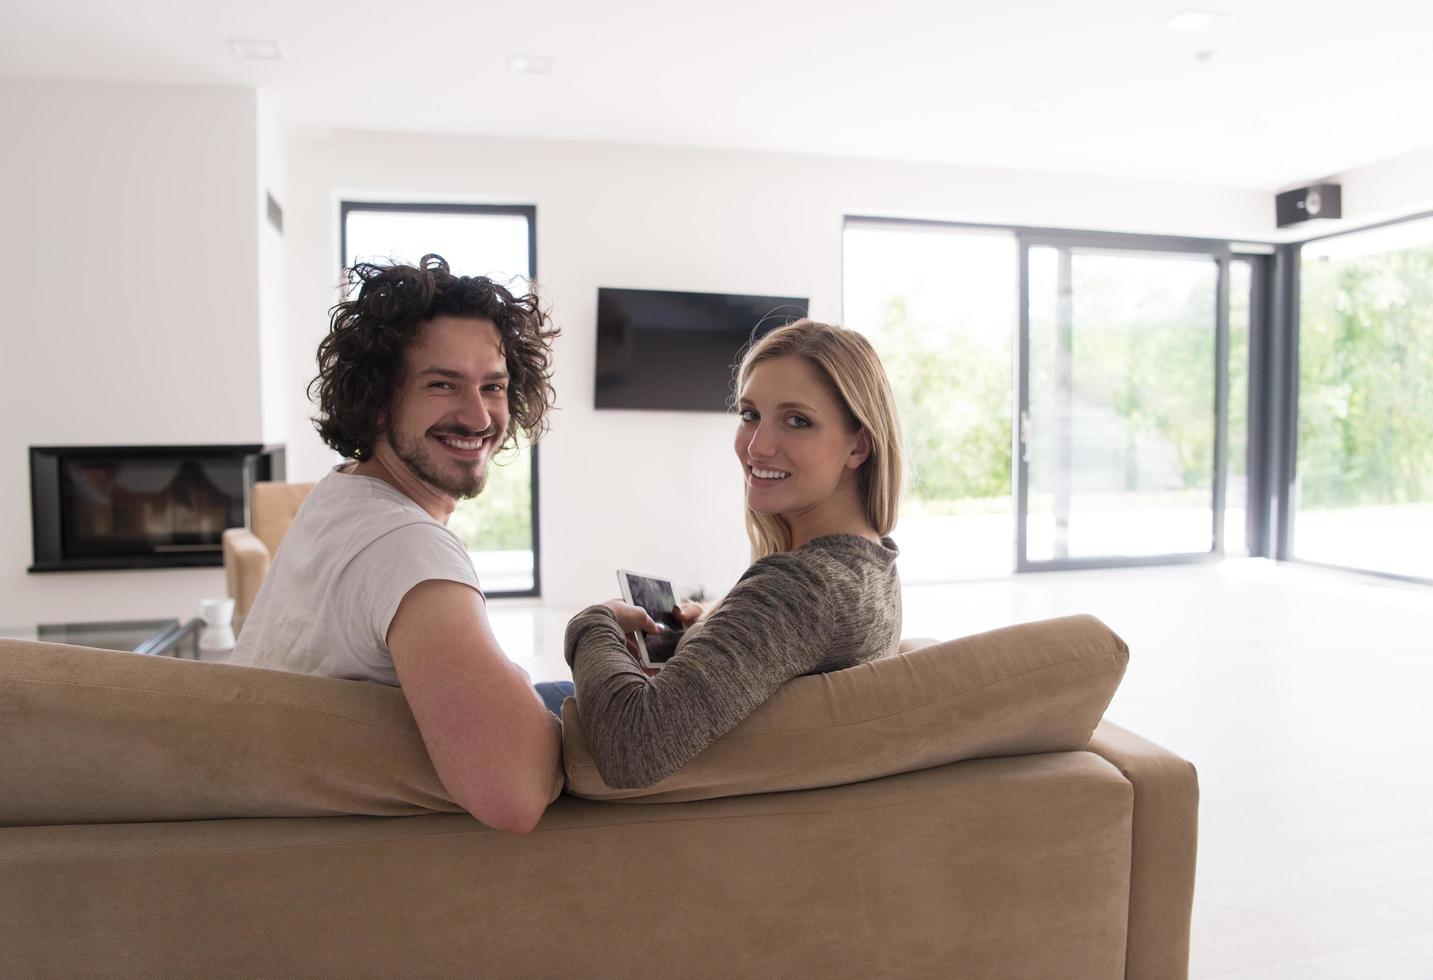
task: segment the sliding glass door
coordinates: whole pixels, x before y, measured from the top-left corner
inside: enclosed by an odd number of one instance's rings
[[[1225,243],[1200,240],[849,218],[844,235],[844,324],[867,334],[883,359],[899,405],[908,463],[908,480],[899,530],[903,579],[930,582],[1030,570],[1190,561],[1250,549],[1248,530],[1262,519],[1250,501],[1249,431],[1263,403],[1251,397],[1251,358],[1266,327],[1264,294],[1268,256],[1233,254]]]
[[[1105,566],[1195,559],[1221,551],[1226,452],[1229,252],[1215,243],[1026,233],[1021,235],[1022,329],[1017,487],[1017,562],[1020,569]]]
[[[1265,492],[1257,478],[1260,469],[1253,459],[1251,430],[1263,421],[1255,418],[1264,406],[1263,382],[1258,379],[1263,363],[1256,363],[1255,341],[1267,324],[1266,289],[1271,270],[1271,254],[1232,255],[1229,266],[1227,377],[1224,513],[1222,551],[1225,556],[1243,556],[1262,551],[1264,519],[1259,507],[1250,503]]]
[[[1014,384],[1012,367],[1017,325],[1017,243],[1014,231],[870,221],[848,223],[844,238],[844,324],[867,335],[881,357],[896,397],[903,430],[908,479],[896,536],[901,548],[902,580],[914,583],[1008,574],[1013,568],[1014,515],[1011,466]]]
[[[1289,558],[1433,581],[1433,216],[1303,243],[1299,258],[1297,439],[1292,538]]]

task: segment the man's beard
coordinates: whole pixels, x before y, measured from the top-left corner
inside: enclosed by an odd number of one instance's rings
[[[438,432],[430,431],[411,444],[390,428],[386,434],[386,438],[395,455],[412,469],[422,480],[451,497],[461,500],[477,497],[483,490],[486,483],[486,468],[491,455],[484,459],[482,469],[475,474],[468,472],[456,477],[444,477],[425,442],[427,435],[447,435],[463,439],[478,439],[492,435],[491,429],[480,432],[445,430]]]

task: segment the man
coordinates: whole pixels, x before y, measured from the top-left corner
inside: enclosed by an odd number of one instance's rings
[[[535,825],[560,785],[560,722],[540,701],[524,672],[504,656],[491,630],[478,580],[464,545],[446,525],[458,501],[481,493],[489,460],[521,431],[534,440],[542,433],[551,400],[551,343],[557,333],[531,293],[518,298],[487,278],[454,276],[443,258],[427,254],[417,266],[359,264],[351,272],[358,294],[333,308],[330,331],[319,346],[316,426],[324,441],[347,459],[317,483],[294,519],[241,631],[232,662],[402,686],[438,775],[456,802],[488,826],[523,834]]]

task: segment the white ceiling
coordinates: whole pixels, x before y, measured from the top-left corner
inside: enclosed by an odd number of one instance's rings
[[[366,0],[0,0],[0,76],[255,87],[266,93],[293,127],[381,129],[758,149],[1172,179],[1276,191],[1433,143],[1433,0],[943,0],[894,0],[858,5],[808,0],[604,0],[532,0],[508,6],[477,0],[420,0],[407,4]],[[275,40],[285,56],[278,62],[239,61],[227,48],[230,38]],[[1221,13],[1212,29],[1195,35],[1164,31],[1168,18],[1191,7]],[[551,74],[526,76],[506,70],[509,55],[551,56]]]

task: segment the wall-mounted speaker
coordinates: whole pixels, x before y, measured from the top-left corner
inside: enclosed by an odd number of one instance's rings
[[[1341,217],[1341,185],[1325,183],[1288,191],[1276,195],[1276,225],[1281,228],[1315,219],[1336,219]]]

